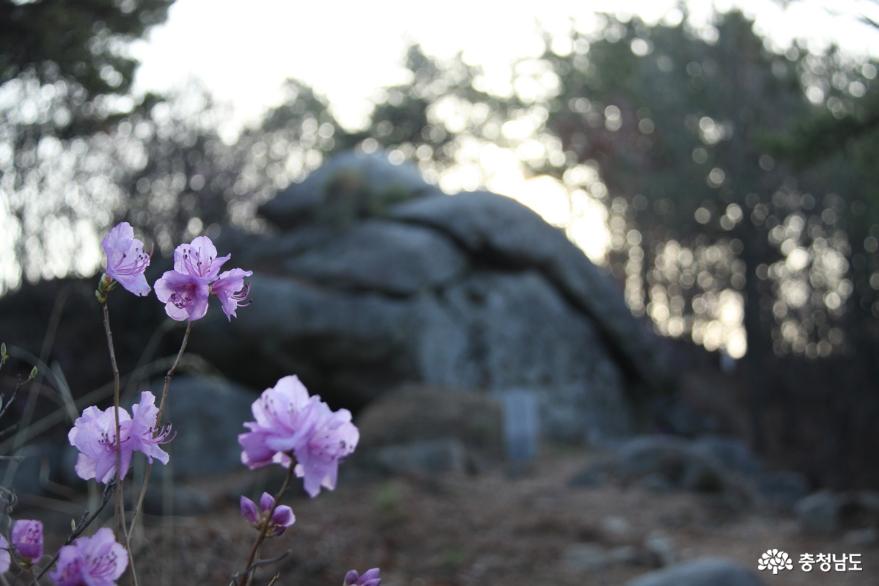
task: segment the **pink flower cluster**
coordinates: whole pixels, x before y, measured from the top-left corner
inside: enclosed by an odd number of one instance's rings
[[[102,527],[92,537],[79,537],[70,545],[61,548],[56,567],[49,576],[57,586],[114,586],[126,569],[128,562],[128,556],[123,546],[117,542],[111,529]]]
[[[264,391],[258,400],[253,403],[252,412],[255,420],[244,424],[250,431],[239,435],[239,442],[243,449],[241,462],[253,469],[276,463],[286,467],[293,465],[294,456],[296,463],[295,472],[297,476],[304,479],[304,488],[311,497],[317,496],[322,488],[335,489],[339,461],[353,452],[359,440],[359,432],[352,422],[350,411],[343,409],[334,412],[317,395],[311,396],[296,376],[287,376],[280,379],[274,387]]]
[[[336,486],[339,462],[354,451],[360,436],[348,410],[333,411],[318,395],[311,396],[296,376],[285,376],[251,405],[254,420],[244,424],[248,431],[239,435],[243,463],[253,469],[276,463],[289,469],[303,480],[304,490],[312,497]],[[153,393],[145,390],[130,412],[120,407],[101,409],[92,405],[84,410],[67,436],[79,453],[75,468],[79,477],[106,484],[126,476],[135,452],[142,452],[149,461],[169,462],[169,455],[160,447],[171,440],[171,427],[159,428],[159,413]],[[249,303],[249,286],[244,282],[253,272],[237,268],[220,272],[231,255],[219,256],[211,239],[202,236],[175,248],[173,270],[166,271],[153,287],[168,316],[177,321],[195,321],[206,316],[210,295],[216,296],[227,319],[237,316],[237,309]],[[58,552],[57,565],[49,576],[57,586],[114,586],[128,566],[128,555],[109,528],[100,529],[90,537],[81,536]],[[99,302],[106,303],[115,282],[135,295],[144,296],[150,292],[144,273],[151,259],[127,222],[116,225],[102,241],[107,267],[96,292]],[[296,522],[292,508],[278,504],[273,496],[264,492],[257,503],[242,495],[240,501],[241,515],[261,532],[251,553],[251,564],[263,538],[280,536]],[[12,525],[12,546],[0,534],[0,573],[8,570],[14,555],[24,566],[38,561],[43,555],[43,527],[39,521],[21,520]],[[344,578],[345,586],[379,586],[381,581],[377,567],[361,574],[351,569]]]
[[[164,304],[167,315],[177,321],[195,321],[206,316],[210,294],[216,296],[227,319],[237,316],[237,308],[245,306],[249,303],[249,287],[243,280],[252,275],[251,271],[236,268],[220,273],[222,266],[230,259],[230,255],[220,257],[211,239],[205,236],[196,237],[190,244],[181,244],[174,251],[174,270],[166,271],[154,285],[157,298]],[[119,283],[124,288],[135,295],[144,296],[150,292],[144,273],[150,262],[150,256],[144,252],[142,241],[135,239],[133,229],[126,221],[112,228],[102,241],[102,247],[106,256],[106,278]]]
[[[116,433],[114,407],[109,407],[103,410],[93,406],[85,409],[68,434],[69,443],[77,448],[79,453],[75,469],[80,477],[87,480],[93,478],[98,482],[106,484],[116,477]],[[133,418],[124,408],[119,408],[120,434],[120,479],[126,476],[134,452],[142,452],[151,463],[154,458],[164,464],[168,463],[169,455],[159,446],[171,440],[170,428],[157,429],[158,410],[155,404],[155,397],[150,391],[143,391],[140,402],[132,407]]]
[[[217,297],[227,318],[237,317],[237,308],[248,303],[249,287],[244,284],[244,278],[251,276],[252,272],[236,268],[220,273],[220,268],[229,260],[230,256],[218,257],[216,248],[210,239],[202,236],[194,239],[191,244],[184,244],[177,247],[174,254],[174,269],[166,272],[155,284],[156,295],[165,305],[166,313],[173,319],[180,321],[201,319],[207,312],[209,295],[213,294]]]

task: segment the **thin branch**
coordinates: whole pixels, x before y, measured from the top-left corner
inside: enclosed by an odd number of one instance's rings
[[[69,545],[87,529],[103,511],[110,500],[110,498],[113,493],[114,482],[106,485],[102,494],[102,501],[98,508],[91,514],[87,511],[84,512],[79,523],[75,524],[73,529],[64,542],[64,546]],[[35,579],[36,583],[52,568],[57,561],[60,555],[60,547],[59,549],[44,568],[40,572]]]
[[[116,358],[115,349],[110,322],[108,305],[105,299],[102,303],[103,324],[106,337],[113,378],[114,419],[115,429],[115,464],[116,468],[115,511],[116,522],[123,535],[128,535],[128,530],[125,516],[123,480],[121,466],[121,434],[120,415],[121,401],[120,392],[121,388],[120,375]],[[132,579],[135,585],[138,586],[134,557],[129,547],[127,551]]]
[[[165,406],[170,384],[187,346],[189,337],[191,332],[192,322],[188,321],[184,335],[179,350],[175,359],[165,376],[156,422],[156,433],[159,433],[162,427],[162,420]],[[130,542],[138,519],[142,511],[143,505],[150,480],[152,469],[152,463],[148,463],[145,470],[143,483],[141,487],[128,531],[125,536],[127,546],[130,550]]]

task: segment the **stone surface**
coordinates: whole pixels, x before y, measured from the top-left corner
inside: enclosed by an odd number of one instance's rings
[[[396,474],[433,475],[451,473],[466,473],[470,468],[466,448],[459,440],[452,438],[440,438],[430,440],[418,441],[406,444],[384,446],[375,450],[371,456],[374,463],[381,471]]]
[[[635,484],[655,491],[673,491],[680,490],[720,496],[730,505],[740,506],[750,502],[753,496],[751,487],[746,480],[731,472],[720,458],[705,448],[704,444],[677,437],[660,435],[648,435],[637,437],[619,444],[604,457],[597,460],[570,480],[572,486],[593,487],[615,482],[625,485]]]
[[[412,295],[424,290],[436,289],[460,276],[468,266],[464,255],[449,240],[429,231],[386,221],[369,220],[341,233],[324,247],[309,251],[288,261],[285,267],[288,274],[313,280],[324,286],[402,296]]]
[[[484,192],[446,196],[424,181],[413,166],[391,164],[384,154],[348,154],[336,156],[302,182],[287,188],[261,207],[260,213],[282,233],[248,239],[229,235],[234,257],[258,271],[252,280],[253,305],[230,324],[217,315],[202,321],[193,337],[193,348],[215,363],[228,365],[232,377],[260,387],[291,371],[299,374],[307,386],[336,405],[358,409],[402,384],[417,383],[445,389],[500,392],[523,388],[539,397],[540,429],[548,436],[562,440],[599,442],[627,435],[633,429],[635,391],[661,383],[664,375],[658,367],[663,347],[647,325],[630,314],[618,286],[558,230],[512,199]]]
[[[639,559],[639,554],[636,548],[632,546],[620,546],[608,548],[594,543],[575,543],[567,547],[562,553],[562,563],[569,572],[587,573],[599,571],[611,565],[632,563]]]
[[[61,469],[64,463],[63,452],[52,441],[38,441],[24,446],[15,452],[14,456],[18,461],[6,460],[0,460],[0,485],[14,490],[19,496],[30,495],[34,496],[45,494],[49,482],[57,482],[64,477]]]
[[[801,528],[807,532],[828,534],[843,531],[855,531],[867,529],[879,529],[879,493],[871,491],[836,492],[829,490],[822,490],[809,495],[800,500],[795,507],[796,515]]]
[[[628,582],[626,586],[760,586],[764,584],[754,572],[735,563],[719,558],[704,558],[698,560],[681,563],[658,571],[652,572]]]
[[[483,394],[415,387],[398,389],[382,397],[373,403],[358,416],[356,421],[361,433],[360,451],[368,451],[378,448],[452,439],[459,442],[471,452],[495,459],[500,458],[503,452],[502,423],[500,406],[495,400]]]
[[[662,353],[658,353],[654,337],[641,323],[633,319],[617,287],[569,241],[561,231],[552,229],[535,213],[516,201],[487,192],[462,193],[452,198],[440,196],[424,198],[398,206],[390,214],[392,218],[434,228],[449,236],[476,256],[497,264],[540,271],[569,301],[593,320],[608,345],[625,364],[626,368],[633,370],[652,384],[665,379],[667,375],[662,366]]]
[[[257,395],[253,391],[221,379],[212,377],[183,375],[177,377],[172,381],[168,396],[166,420],[171,423],[176,434],[168,448],[172,454],[173,474],[175,479],[184,480],[241,470],[240,449],[236,436],[244,430],[242,423],[252,418],[250,407]],[[154,466],[154,473],[161,479],[163,465]]]
[[[335,156],[311,174],[303,181],[290,186],[260,208],[260,214],[279,227],[288,228],[315,221],[324,222],[340,225],[368,215],[379,215],[390,205],[410,198],[439,192],[437,188],[424,181],[416,167],[410,163],[398,165],[391,163],[384,153],[365,153],[347,152]]]

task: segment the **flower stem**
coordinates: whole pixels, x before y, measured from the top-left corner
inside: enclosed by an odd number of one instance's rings
[[[179,349],[175,359],[168,371],[166,372],[156,420],[156,434],[162,427],[162,420],[167,397],[171,381],[186,349],[191,331],[192,322],[188,321],[184,335]],[[140,490],[129,528],[125,535],[126,541],[126,547],[130,550],[131,537],[134,531],[136,523],[142,510],[151,475],[152,468],[152,464],[148,463],[145,470],[143,483]]]
[[[120,375],[117,363],[108,307],[105,297],[102,303],[103,323],[107,341],[109,356],[113,374],[115,439],[115,466],[116,472],[115,495],[115,510],[114,515],[117,523],[123,535],[127,535],[128,531],[125,514],[123,484],[123,479],[121,469],[121,431],[119,411],[121,407],[120,385]],[[132,576],[136,576],[135,565],[133,555],[130,549],[127,550]],[[134,577],[135,584],[138,581]]]
[[[99,506],[93,513],[85,512],[79,523],[75,525],[71,532],[65,540],[64,545],[69,545],[84,532],[101,513],[109,502],[112,492],[113,486],[109,484],[105,488],[102,495],[102,500]],[[60,547],[49,562],[34,579],[38,583],[42,577],[52,568],[57,561],[60,555]]]
[[[256,565],[256,559],[259,549],[266,538],[271,524],[271,520],[273,515],[288,487],[292,478],[294,470],[294,466],[291,455],[291,462],[286,476],[280,489],[274,497],[274,505],[270,511],[265,515],[260,527],[259,534],[250,551],[245,569],[239,581],[239,586],[250,586],[253,577],[252,574]]]

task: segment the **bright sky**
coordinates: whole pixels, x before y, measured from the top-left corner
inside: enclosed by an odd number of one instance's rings
[[[402,60],[405,48],[416,41],[430,54],[448,58],[461,50],[467,62],[483,66],[488,76],[504,76],[512,61],[541,53],[538,30],[566,31],[573,19],[580,29],[595,29],[598,13],[607,12],[640,17],[648,22],[680,20],[679,0],[544,0],[536,2],[453,0],[431,3],[396,0],[297,2],[289,0],[177,0],[166,23],[133,48],[142,63],[136,82],[137,90],[170,90],[197,79],[221,102],[230,104],[233,114],[224,130],[228,136],[282,99],[281,86],[287,78],[299,79],[327,97],[341,123],[354,128],[362,124],[380,88],[403,80]],[[526,177],[513,151],[489,147],[444,180],[443,188],[477,187],[472,183],[483,179],[489,188],[524,201],[552,223],[566,228],[570,237],[594,259],[601,260],[608,246],[605,206],[581,190],[571,193],[560,183],[547,177]],[[851,54],[879,56],[879,33],[857,22],[853,14],[879,15],[879,8],[866,0],[800,0],[786,3],[774,0],[690,0],[687,4],[694,22],[707,23],[714,9],[722,11],[737,5],[756,20],[757,30],[779,47],[801,38],[817,51],[833,41]],[[743,331],[739,322],[726,337],[727,350],[736,357],[744,354]],[[491,170],[479,176],[478,165]]]
[[[430,3],[397,0],[297,2],[289,0],[179,0],[172,6],[168,21],[134,49],[143,62],[136,79],[138,89],[169,89],[199,78],[217,98],[233,104],[236,124],[257,118],[262,111],[279,100],[282,81],[293,76],[328,96],[343,124],[356,125],[362,121],[378,88],[400,80],[402,52],[410,42],[418,42],[431,54],[448,57],[461,50],[467,60],[496,71],[505,69],[514,59],[540,51],[537,23],[550,30],[565,30],[571,18],[589,28],[595,20],[595,14],[608,11],[638,16],[650,22],[679,18],[678,0],[544,0],[536,2],[452,0]],[[850,16],[854,11],[870,9],[865,0],[797,0],[786,11],[777,0],[691,0],[688,4],[697,23],[708,19],[713,5],[722,10],[738,5],[756,19],[759,30],[782,46],[797,38],[807,39],[817,47],[834,40],[849,52],[879,55],[879,36]],[[846,16],[833,16],[826,7],[831,5]]]

